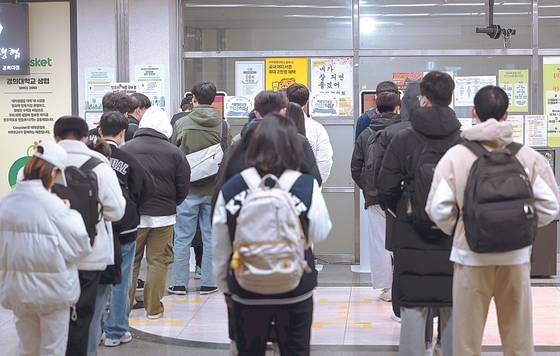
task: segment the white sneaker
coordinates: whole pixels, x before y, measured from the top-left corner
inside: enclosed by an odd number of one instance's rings
[[[396,323],[401,323],[401,318],[396,316],[395,314],[392,314],[391,317],[392,320],[398,322]]]
[[[122,344],[126,344],[131,342],[133,338],[130,332],[126,332],[120,339],[114,339],[106,338],[104,342],[104,346],[109,347],[114,347],[118,346]]]
[[[386,302],[391,302],[392,300],[392,292],[391,288],[384,288],[379,296],[379,299]]]
[[[147,319],[151,320],[155,320],[159,319],[163,317],[163,313],[164,312],[152,315],[147,315]]]

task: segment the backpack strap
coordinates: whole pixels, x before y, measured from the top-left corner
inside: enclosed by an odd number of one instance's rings
[[[247,185],[249,189],[257,189],[262,179],[260,175],[257,170],[253,167],[246,169],[240,173],[242,177]]]
[[[86,161],[81,167],[80,165],[80,169],[84,171],[91,171],[100,164],[103,163],[101,160],[95,157],[92,157]]]
[[[228,123],[227,123],[224,118],[221,125],[222,127],[221,140],[220,144],[223,152],[225,152],[226,151],[228,146],[227,142],[228,130]]]
[[[466,141],[463,145],[479,158],[482,157],[488,153],[488,151],[480,142],[476,141]]]
[[[289,193],[293,186],[302,174],[302,173],[297,171],[291,170],[286,170],[279,179],[279,185],[281,189]]]
[[[522,144],[515,142],[513,142],[506,146],[506,147],[510,152],[512,156],[516,156],[523,146]]]

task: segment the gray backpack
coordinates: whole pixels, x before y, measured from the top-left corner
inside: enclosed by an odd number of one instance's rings
[[[288,170],[279,178],[271,174],[261,177],[255,168],[245,169],[241,174],[249,189],[237,219],[237,226],[233,243],[233,252],[231,266],[237,281],[242,288],[250,292],[267,295],[286,293],[296,289],[301,280],[303,273],[309,270],[304,254],[307,247],[306,238],[293,200],[289,192],[293,185],[301,175],[299,172]],[[272,186],[266,182],[274,182]]]

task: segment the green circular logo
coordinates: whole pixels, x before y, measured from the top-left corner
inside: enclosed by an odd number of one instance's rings
[[[11,167],[10,167],[8,175],[8,180],[9,184],[12,189],[14,188],[17,182],[17,177],[19,172],[26,164],[31,158],[30,156],[24,156],[15,161]]]

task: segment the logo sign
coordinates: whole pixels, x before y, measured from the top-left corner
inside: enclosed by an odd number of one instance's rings
[[[25,75],[29,74],[29,47],[28,4],[5,4],[0,4],[0,75]]]
[[[226,118],[247,118],[249,115],[253,107],[252,101],[248,98],[239,96],[226,97],[225,114]]]

